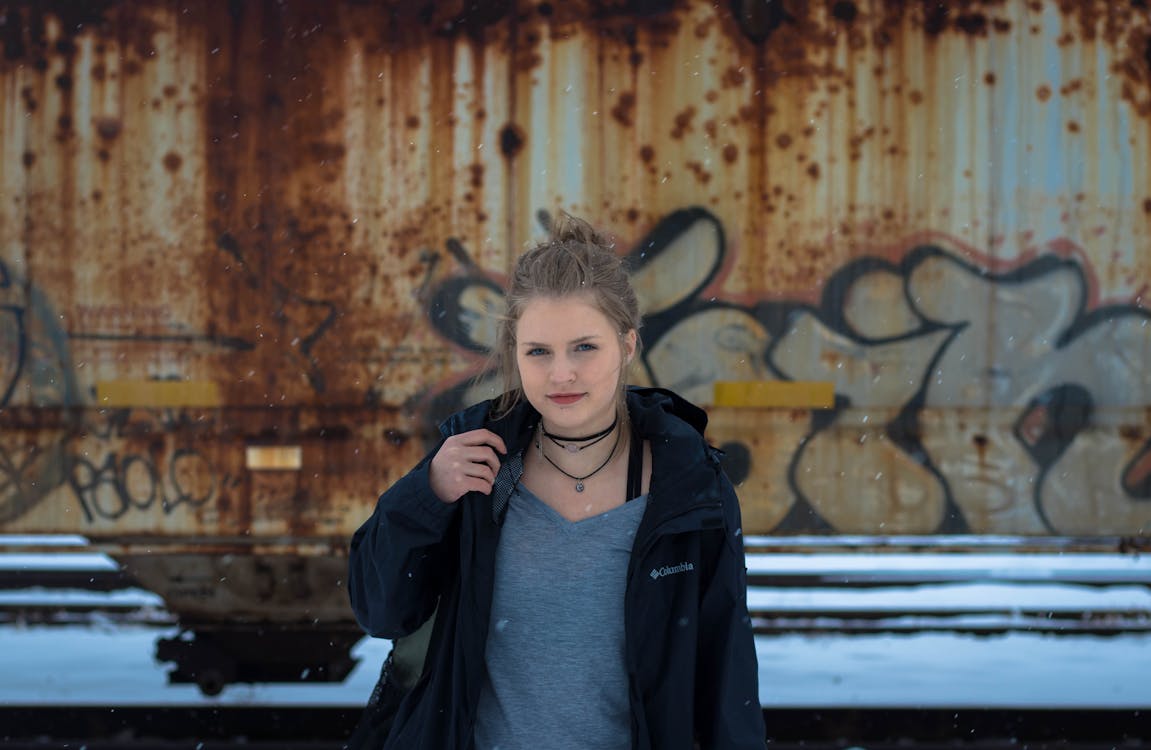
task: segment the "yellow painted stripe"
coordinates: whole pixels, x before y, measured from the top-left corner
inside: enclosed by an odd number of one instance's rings
[[[253,471],[270,470],[299,470],[302,466],[302,446],[247,446],[245,453],[246,468]]]
[[[212,407],[221,405],[221,397],[217,384],[212,381],[166,381],[144,380],[116,380],[98,382],[96,386],[97,402],[99,406],[112,407]]]
[[[831,408],[834,404],[834,383],[819,381],[719,381],[714,384],[714,404],[718,406],[749,407],[818,408]]]

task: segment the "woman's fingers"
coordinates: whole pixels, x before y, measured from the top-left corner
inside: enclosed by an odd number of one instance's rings
[[[506,446],[499,436],[485,428],[448,437],[432,461],[430,469],[432,489],[443,502],[454,502],[469,491],[478,491],[486,494],[490,493],[500,466],[499,455],[506,452]]]
[[[495,451],[486,445],[469,449],[466,455],[466,465],[471,469],[470,476],[489,477],[493,480],[499,469],[499,459]]]
[[[506,447],[501,437],[490,430],[484,429],[477,429],[449,437],[447,443],[456,440],[462,445],[474,446],[487,445],[499,453],[506,454]]]

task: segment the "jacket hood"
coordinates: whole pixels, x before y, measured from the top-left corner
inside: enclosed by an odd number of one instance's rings
[[[704,435],[708,419],[705,411],[672,391],[655,387],[637,387],[633,386],[628,389],[628,400],[629,410],[633,423],[653,426],[665,422],[664,415],[670,415],[676,417],[690,427],[700,436]],[[640,433],[650,438],[651,434],[640,428]]]

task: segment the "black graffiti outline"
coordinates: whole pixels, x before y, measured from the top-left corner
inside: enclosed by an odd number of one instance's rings
[[[0,259],[0,292],[20,292],[19,304],[8,303],[0,304],[0,315],[11,315],[16,333],[14,363],[0,394],[0,408],[7,408],[21,383],[27,381],[34,398],[51,406],[66,407],[76,405],[78,393],[70,360],[66,334],[58,328],[54,310],[36,286],[16,278],[5,259]],[[0,442],[0,525],[17,520],[37,506],[53,491],[65,481],[62,434],[77,421],[73,410],[62,411],[61,436],[48,435],[48,443],[34,442],[14,448],[6,441]],[[38,353],[52,370],[46,383],[37,367],[29,369]]]
[[[933,258],[942,257],[969,273],[997,284],[1022,284],[1059,270],[1072,270],[1082,292],[1078,310],[1054,343],[1054,351],[1067,347],[1094,327],[1127,315],[1151,319],[1151,313],[1136,306],[1111,305],[1087,311],[1088,281],[1080,261],[1047,253],[997,274],[933,243],[912,246],[897,263],[871,255],[850,260],[825,282],[818,305],[791,300],[761,300],[749,305],[716,298],[703,299],[700,293],[715,281],[727,251],[722,225],[707,208],[691,207],[669,213],[623,257],[634,272],[654,260],[697,220],[713,222],[721,244],[716,260],[690,292],[672,304],[645,317],[641,331],[644,347],[640,358],[653,383],[661,381],[646,356],[660,339],[689,317],[717,309],[734,309],[751,315],[770,335],[762,364],[782,381],[792,379],[776,363],[774,355],[796,314],[812,314],[822,325],[852,341],[869,347],[909,340],[942,331],[948,332],[926,363],[917,388],[883,429],[893,446],[919,465],[937,482],[943,494],[944,510],[935,534],[969,533],[972,529],[956,499],[950,482],[923,443],[919,417],[926,405],[931,375],[970,322],[935,321],[915,304],[908,282],[916,267]],[[919,324],[910,330],[886,337],[872,337],[855,330],[846,320],[844,301],[848,289],[864,275],[876,272],[894,273],[902,280],[904,298]],[[441,336],[469,352],[487,355],[487,348],[470,338],[459,322],[463,292],[477,285],[502,295],[502,287],[473,262],[457,239],[451,238],[448,247],[463,272],[437,284],[432,291],[428,308],[429,321]],[[805,452],[818,433],[830,428],[851,404],[849,396],[838,393],[832,409],[813,412],[809,429],[791,456],[786,479],[795,501],[773,531],[834,531],[834,527],[818,513],[799,485],[798,472]],[[437,420],[462,405],[461,400],[469,383],[459,383],[422,399],[429,416]],[[1047,529],[1058,533],[1042,509],[1042,480],[1054,461],[1040,462],[1030,501]],[[1131,499],[1151,498],[1151,480],[1138,492],[1126,482],[1122,485]],[[1151,449],[1151,437],[1124,468],[1124,477]],[[1069,433],[1060,433],[1062,454],[1083,425]],[[481,382],[493,374],[482,370],[474,379]],[[739,446],[727,446],[729,454],[740,454]]]
[[[166,461],[168,482],[173,490],[170,494],[162,479],[163,475],[157,465],[157,461],[147,454],[107,452],[99,466],[85,457],[76,455],[70,456],[67,477],[75,499],[87,522],[93,523],[99,520],[114,521],[123,517],[130,511],[151,511],[157,503],[164,514],[169,515],[182,504],[199,508],[215,498],[221,484],[227,484],[228,476],[221,479],[211,461],[197,449],[185,447],[176,449]],[[193,459],[207,468],[197,476],[207,476],[210,481],[208,489],[197,495],[184,487],[179,475],[180,464]],[[131,472],[137,466],[142,467],[147,481],[147,497],[137,496],[132,489]],[[112,493],[112,506],[102,502],[105,487]],[[86,477],[79,476],[81,471],[86,472]]]

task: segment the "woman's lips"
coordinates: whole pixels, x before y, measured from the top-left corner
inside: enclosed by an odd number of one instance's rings
[[[549,394],[548,399],[559,405],[569,405],[577,401],[582,398],[582,394]]]

